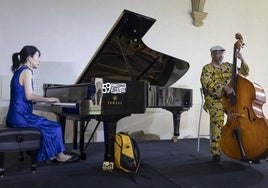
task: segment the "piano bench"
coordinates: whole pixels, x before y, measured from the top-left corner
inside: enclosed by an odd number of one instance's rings
[[[23,156],[23,152],[27,152],[31,157],[31,170],[33,174],[36,170],[37,166],[36,162],[38,150],[40,147],[41,137],[41,133],[38,129],[34,128],[19,128],[5,127],[0,125],[0,176],[3,177],[5,172],[4,165],[5,153],[8,152],[19,152],[19,162],[23,162],[24,158]]]

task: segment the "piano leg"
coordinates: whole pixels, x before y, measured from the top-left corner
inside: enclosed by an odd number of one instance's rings
[[[78,121],[74,120],[73,123],[73,149],[77,149],[77,141],[78,127]]]
[[[174,130],[172,140],[173,142],[177,142],[178,138],[180,135],[180,126],[181,114],[183,111],[184,110],[179,107],[166,107],[165,109],[169,111],[173,114],[173,122]]]
[[[57,122],[60,123],[60,124],[62,128],[62,135],[63,143],[65,143],[65,130],[66,120],[66,116],[62,116],[64,115],[57,114]]]
[[[85,121],[81,119],[77,120],[78,119],[73,118],[73,148],[72,153],[76,155],[78,155],[81,160],[85,160],[86,159],[86,155],[84,146],[85,136],[84,138],[86,129]],[[78,121],[80,122],[80,126],[79,141],[79,151],[77,151],[78,144],[77,143],[78,137],[77,139],[78,131]]]
[[[104,121],[103,123],[104,129],[104,136],[105,152],[104,156],[103,171],[109,171],[109,172],[113,171],[114,167],[114,137],[116,133],[116,128],[117,122],[108,122]]]
[[[173,115],[173,121],[174,131],[173,136],[172,138],[173,142],[177,142],[178,138],[180,134],[180,126],[181,112],[177,113],[172,113]]]
[[[80,121],[80,142],[79,140],[80,144],[79,148],[80,150],[80,158],[81,160],[85,160],[86,158],[86,154],[84,150],[84,141],[85,129],[86,125],[85,127],[85,121]]]
[[[112,116],[103,116],[99,118],[97,118],[98,121],[102,121],[103,122],[104,132],[104,136],[105,152],[103,166],[103,171],[105,171],[112,172],[114,168],[114,138],[116,133],[116,129],[117,123],[120,119],[130,115],[122,115],[114,116],[110,115]]]

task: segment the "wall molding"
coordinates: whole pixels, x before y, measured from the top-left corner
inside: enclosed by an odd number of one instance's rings
[[[206,17],[208,13],[204,12],[203,12],[206,1],[207,0],[191,0],[192,8],[192,15],[191,13],[193,20],[193,25],[197,27],[201,27],[204,24],[203,21]]]

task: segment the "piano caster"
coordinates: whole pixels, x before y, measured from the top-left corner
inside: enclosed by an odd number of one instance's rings
[[[104,161],[103,164],[103,168],[102,166],[103,170],[103,171],[108,172],[113,172],[114,166],[114,162]]]
[[[177,142],[178,140],[178,136],[173,136],[172,139],[173,142]]]

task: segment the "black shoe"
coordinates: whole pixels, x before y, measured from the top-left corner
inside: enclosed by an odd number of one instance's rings
[[[221,159],[220,155],[213,155],[212,160],[213,163],[219,165],[223,164],[221,160]]]
[[[261,163],[260,160],[252,160],[251,162],[254,164],[260,164]]]

